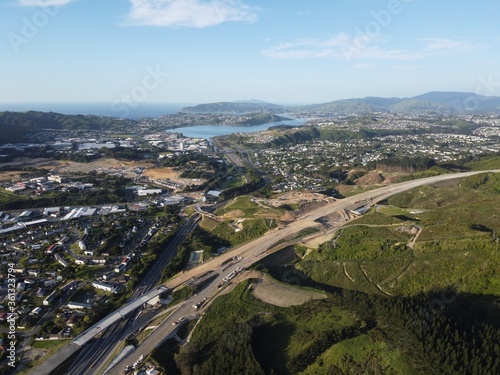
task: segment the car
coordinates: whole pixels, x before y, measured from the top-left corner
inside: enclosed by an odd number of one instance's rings
[[[181,317],[180,319],[175,322],[174,322],[171,324],[175,326],[176,325],[177,325],[186,319],[185,317]]]

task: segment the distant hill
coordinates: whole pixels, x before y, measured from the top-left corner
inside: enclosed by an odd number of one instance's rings
[[[345,99],[319,104],[295,107],[294,110],[301,111],[311,111],[321,113],[336,113],[343,114],[362,113],[385,112],[389,112],[388,107],[402,100],[398,98],[389,98],[367,97],[368,98],[350,99]]]
[[[36,111],[20,112],[10,112],[0,112],[0,143],[7,143],[24,141],[27,134],[46,129],[61,130],[71,130],[82,129],[97,130],[101,129],[109,130],[115,127],[129,125],[137,122],[133,120],[126,120],[109,117],[96,116],[92,115],[67,115],[51,112],[40,112]]]
[[[238,100],[231,102],[233,103],[250,104],[271,104],[264,101],[256,99],[252,99],[248,100]]]
[[[405,114],[428,114],[433,113],[451,115],[455,114],[474,113],[485,113],[500,114],[500,97],[487,96],[483,96],[472,93],[462,92],[438,92],[436,91],[409,98],[386,98],[372,97],[338,100],[330,102],[305,106],[295,107],[294,110],[303,111],[309,111],[321,113],[329,113],[346,114],[378,112],[393,112]]]
[[[282,106],[253,99],[248,101],[222,102],[203,104],[183,108],[179,111],[182,113],[198,114],[209,113],[243,114],[255,112],[264,112],[277,114],[285,112],[286,108]]]
[[[195,106],[182,108],[181,113],[230,113],[239,114],[259,111],[277,114],[284,113],[314,112],[321,114],[355,114],[379,112],[398,113],[413,115],[433,113],[447,115],[470,113],[483,113],[500,114],[500,97],[485,96],[464,92],[441,92],[435,91],[409,98],[394,98],[372,97],[345,99],[317,104],[298,106],[282,106],[253,99],[245,101],[225,102],[202,104]]]

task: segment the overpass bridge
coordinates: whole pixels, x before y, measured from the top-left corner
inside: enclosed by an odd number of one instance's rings
[[[89,328],[84,332],[71,341],[71,343],[61,348],[49,358],[41,364],[30,371],[27,375],[48,375],[60,366],[83,346],[91,340],[95,336],[150,300],[169,290],[169,289],[161,285],[131,301]]]
[[[95,336],[104,330],[136,309],[157,296],[168,290],[168,288],[160,286],[128,303],[103,319],[88,329],[72,341],[71,344],[79,348],[83,346]]]

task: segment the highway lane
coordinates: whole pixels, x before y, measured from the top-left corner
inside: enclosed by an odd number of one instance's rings
[[[100,337],[95,339],[95,341],[89,343],[80,350],[79,355],[75,359],[72,364],[66,372],[67,373],[77,375],[83,374],[87,371],[92,369],[101,353],[100,350],[104,345],[109,345],[109,341],[115,338],[114,332],[120,324],[122,322],[118,321],[112,326],[107,329],[101,333]]]

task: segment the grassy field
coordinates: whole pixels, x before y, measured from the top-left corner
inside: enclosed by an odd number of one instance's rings
[[[387,227],[382,226],[350,225],[336,232],[336,237],[331,241],[319,246],[317,251],[311,253],[308,258],[312,260],[332,260],[355,259],[377,259],[389,257],[402,253],[406,251],[405,243],[412,237],[409,234],[400,230],[400,226],[395,227],[391,226]]]
[[[201,228],[209,232],[213,231],[219,224],[219,222],[218,221],[207,216],[203,216],[203,217],[199,225]]]
[[[390,197],[386,205],[380,205],[338,232],[335,239],[321,245],[296,265],[317,282],[349,289],[377,293],[383,291],[392,295],[403,295],[408,296],[427,292],[452,285],[461,292],[500,295],[500,246],[497,235],[500,231],[500,176],[496,174],[482,174],[463,179],[459,183],[440,187],[424,186]],[[415,227],[422,229],[417,238],[409,231]],[[416,242],[413,248],[408,246],[413,238]]]
[[[259,209],[259,205],[251,200],[251,198],[247,196],[242,196],[233,200],[222,208],[217,210],[215,213],[218,217],[226,214],[229,212],[237,210],[242,211],[245,215],[245,217],[252,217],[256,214]]]
[[[494,156],[496,157],[491,157],[479,158],[475,160],[465,163],[465,166],[474,170],[498,169],[500,169],[500,156]]]
[[[261,277],[258,282],[254,284],[252,289],[254,297],[265,303],[277,306],[286,307],[301,305],[310,300],[325,298],[327,295],[313,291],[295,287],[288,284],[280,283],[266,275]]]
[[[234,246],[255,238],[257,238],[276,226],[275,220],[262,218],[259,217],[254,219],[248,219],[243,222],[239,231],[238,232],[229,220],[223,222],[218,225],[212,230],[211,235],[215,236],[220,241],[224,241]]]
[[[100,273],[104,271],[104,267],[100,266],[85,266],[81,268],[77,268],[77,270],[75,274],[75,278],[80,279],[89,280],[87,279],[92,279],[95,275]]]
[[[234,199],[225,206],[214,213],[219,216],[234,214],[237,217],[251,218],[256,217],[260,217],[279,218],[285,213],[286,209],[280,209],[262,204],[263,203],[256,203],[251,197],[247,196],[241,196]]]
[[[33,348],[50,350],[48,351],[53,352],[65,345],[70,341],[68,340],[45,340],[41,341],[35,341],[32,345]]]

